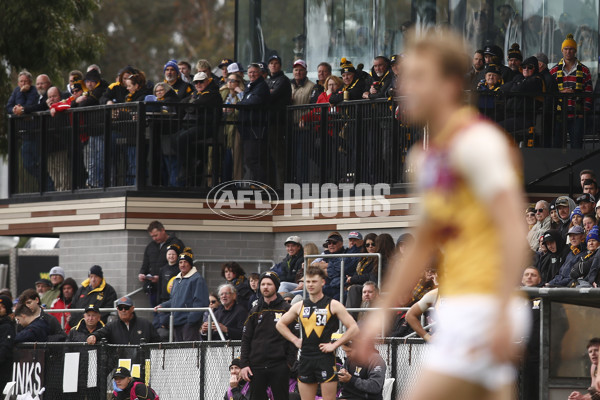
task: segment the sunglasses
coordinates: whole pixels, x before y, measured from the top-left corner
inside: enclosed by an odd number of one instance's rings
[[[120,305],[117,308],[117,310],[122,311],[126,311],[130,309],[131,307],[132,306]]]
[[[215,304],[218,302],[215,300],[210,300],[210,304]]]
[[[542,213],[546,210],[543,208],[541,209],[536,209],[535,212],[538,213]]]
[[[365,244],[365,247],[375,247],[375,245],[376,244],[372,243],[369,242]]]
[[[533,213],[529,213],[528,212],[527,217],[533,217],[536,215]]]
[[[236,83],[240,83],[240,81],[235,79],[228,79],[227,82],[234,83],[234,82]]]
[[[194,81],[194,83],[195,85],[202,84],[206,81],[204,80],[200,80],[198,81]]]
[[[333,245],[338,243],[338,241],[330,240],[328,240],[326,241],[327,245]]]
[[[535,69],[534,66],[530,65],[527,65],[523,66],[524,71],[525,70],[529,70],[527,69],[533,70]]]

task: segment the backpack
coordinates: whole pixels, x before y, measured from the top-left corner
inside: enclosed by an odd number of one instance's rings
[[[130,399],[133,400],[137,399],[136,391],[136,387],[140,384],[144,384],[141,382],[137,381],[136,380],[132,386],[130,393]],[[153,389],[149,386],[147,386],[149,398],[153,400],[159,400],[159,397]],[[118,394],[116,390],[112,392],[115,398],[116,398]]]

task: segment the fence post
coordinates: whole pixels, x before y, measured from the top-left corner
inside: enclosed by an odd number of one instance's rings
[[[323,185],[327,173],[327,169],[326,165],[328,149],[327,148],[327,143],[329,120],[329,108],[325,106],[321,106],[321,123],[319,135],[319,145],[318,147],[320,152],[319,163],[320,167],[318,183]]]
[[[169,317],[169,342],[173,342],[173,335],[174,325],[173,327],[174,319],[174,314],[171,310]]]
[[[40,115],[33,116],[35,122],[36,118],[39,122],[39,132],[40,136],[39,141],[39,177],[38,175],[40,192],[41,193],[47,192],[49,190],[48,185],[49,175],[47,171],[47,153],[46,149],[47,141],[47,131],[48,117]]]
[[[97,363],[97,375],[98,398],[102,399],[106,398],[108,371],[107,343],[106,339],[102,339],[98,350]]]
[[[145,186],[146,163],[145,138],[145,127],[146,117],[145,112],[146,108],[144,102],[138,102],[138,111],[136,128],[136,155],[135,164],[136,162],[135,185],[136,189],[144,188]]]

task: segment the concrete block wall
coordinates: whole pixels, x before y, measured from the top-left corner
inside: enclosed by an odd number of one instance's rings
[[[61,234],[59,257],[60,265],[65,269],[67,276],[71,276],[79,283],[86,279],[90,267],[95,264],[102,265],[107,282],[112,285],[120,296],[135,290],[141,286],[137,276],[142,262],[144,250],[150,239],[146,231],[126,231],[69,233]],[[251,260],[273,260],[277,263],[286,256],[284,241],[291,233],[204,232],[172,232],[188,246],[192,248],[199,271],[203,263],[205,268],[205,277],[210,291],[215,290],[223,281],[220,275],[221,266],[224,261],[238,261],[247,272],[256,272],[259,265]],[[304,243],[313,242],[322,251],[322,244],[329,232],[310,231],[298,233]],[[396,240],[400,234],[404,233],[406,229],[384,230],[361,230],[363,236],[370,232],[379,233],[388,232]],[[134,297],[137,307],[146,307],[148,303],[144,294],[140,293]],[[261,270],[264,271],[270,267],[269,263],[261,263]],[[346,247],[348,231],[341,231]],[[220,259],[215,262],[208,262],[209,259]]]

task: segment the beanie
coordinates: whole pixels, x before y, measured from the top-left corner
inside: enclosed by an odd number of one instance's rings
[[[95,265],[91,267],[89,273],[90,275],[93,274],[101,278],[103,278],[103,274],[102,267],[98,265]]]
[[[529,65],[533,66],[534,70],[536,73],[539,72],[539,67],[538,60],[535,56],[531,56],[523,61],[523,66]]]
[[[562,42],[561,49],[562,50],[566,47],[574,48],[577,49],[577,43],[574,39],[573,34],[569,33],[568,35],[567,33],[566,39]]]
[[[522,61],[523,59],[522,53],[521,52],[520,47],[518,43],[513,43],[511,47],[508,51],[508,59],[514,58],[518,59]]]
[[[350,60],[346,60],[348,59],[344,57],[341,59],[340,66],[340,73],[351,72],[356,72],[356,69]]]
[[[582,213],[580,208],[578,205],[572,212],[570,216],[571,221],[574,215],[578,215],[582,217],[583,217],[583,213]]]
[[[193,258],[194,256],[191,248],[189,247],[185,247],[183,251],[179,256],[179,260],[184,260],[188,262],[192,265],[193,265]]]
[[[163,72],[165,72],[168,66],[169,67],[173,67],[179,76],[180,72],[180,71],[176,60],[169,60],[164,66]]]
[[[600,242],[600,233],[597,226],[594,226],[587,235],[586,240],[587,241],[591,239],[595,239],[595,240]]]
[[[259,288],[263,279],[267,278],[271,279],[275,286],[277,291],[279,290],[280,284],[280,279],[276,273],[272,271],[266,271],[261,274],[259,278]]]
[[[174,250],[178,256],[181,254],[182,250],[180,246],[178,244],[174,243],[172,244],[170,244],[167,248],[167,252],[171,250]]]
[[[88,81],[99,82],[101,81],[100,73],[95,69],[93,69],[89,71],[85,74],[84,81]]]

